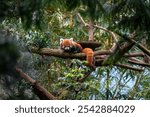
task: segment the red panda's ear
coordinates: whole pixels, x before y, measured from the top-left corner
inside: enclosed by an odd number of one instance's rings
[[[60,38],[60,43],[61,43],[65,40],[63,38]]]
[[[70,41],[73,41],[73,38],[70,38]]]

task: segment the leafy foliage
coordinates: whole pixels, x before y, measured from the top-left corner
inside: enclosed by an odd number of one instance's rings
[[[73,66],[71,66],[72,60],[66,59],[66,60],[58,58],[38,55],[32,53],[28,46],[36,46],[39,50],[44,47],[55,48],[59,48],[59,38],[63,37],[68,38],[73,37],[77,41],[86,41],[89,35],[88,30],[80,20],[76,13],[80,13],[86,22],[93,21],[97,25],[105,27],[114,32],[117,36],[117,41],[118,47],[113,55],[109,59],[110,63],[124,63],[128,62],[121,58],[125,53],[138,52],[141,50],[133,47],[142,42],[146,48],[150,49],[150,32],[149,28],[150,22],[150,5],[149,0],[25,0],[21,1],[19,0],[15,1],[11,0],[0,0],[0,31],[7,31],[14,36],[9,36],[10,40],[17,40],[14,42],[5,40],[3,34],[0,34],[0,74],[9,72],[10,68],[14,68],[16,65],[20,67],[32,77],[37,80],[48,90],[60,99],[150,99],[149,78],[149,68],[144,67],[145,71],[141,73],[113,66],[100,67],[90,74],[86,66],[78,61],[73,61]],[[114,41],[110,35],[106,32],[95,28],[94,39],[97,41],[102,43],[102,45],[99,49],[103,50],[108,49],[112,46]],[[37,99],[33,94],[30,98],[30,94],[32,90],[28,91],[27,96],[24,96],[22,92],[20,95],[18,91],[25,92],[29,87],[23,83],[19,84],[17,79],[18,90],[13,89],[15,95],[11,95],[9,99]],[[128,42],[121,34],[123,34],[127,37],[132,37],[133,34],[137,43],[123,52],[118,50]],[[0,76],[0,80],[4,79],[4,75]],[[6,84],[2,85],[7,87],[10,85]],[[81,81],[82,78],[86,78],[82,82]],[[8,90],[11,91],[12,87]],[[138,85],[135,85],[137,81]],[[138,65],[133,66],[137,67]]]
[[[25,28],[29,28],[32,24],[34,24],[40,28],[41,28],[42,18],[41,20],[42,16],[42,8],[43,4],[41,0],[22,0],[24,1],[16,0],[18,1],[10,0],[1,0],[0,5],[0,18],[10,18],[15,17],[16,19],[20,17],[21,18],[23,23],[24,23]]]

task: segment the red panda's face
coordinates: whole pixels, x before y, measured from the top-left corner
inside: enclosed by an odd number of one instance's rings
[[[71,39],[60,39],[60,45],[61,49],[62,49],[67,52],[71,52],[73,47],[73,38],[69,38]]]

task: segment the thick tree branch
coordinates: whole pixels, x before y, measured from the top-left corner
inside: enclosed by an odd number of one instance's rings
[[[41,55],[45,55],[58,57],[63,58],[73,58],[71,59],[75,58],[84,60],[83,59],[85,58],[85,54],[83,53],[79,53],[73,54],[75,53],[69,53],[71,54],[63,52],[63,50],[59,49],[44,48],[41,48],[40,50],[37,48],[33,47],[30,49],[32,53],[36,53]],[[94,51],[94,54],[95,58],[99,58],[98,55],[108,55],[113,54],[113,52],[109,50],[96,50],[98,51]],[[142,57],[145,55],[142,53],[132,53],[128,54],[125,54],[124,57]]]
[[[31,85],[32,85],[32,86],[34,90],[34,91],[40,99],[48,99],[53,100],[58,99],[54,96],[43,87],[35,80],[33,79],[22,71],[21,69],[17,68],[16,69],[17,73],[19,74],[21,78],[22,78],[26,81]]]
[[[31,48],[31,50],[30,48],[31,52],[38,54],[43,55],[53,56],[66,59],[68,58],[75,59],[84,59],[85,58],[85,54],[83,53],[79,53],[73,54],[75,53],[67,53],[62,51],[64,50],[58,49],[45,48],[41,48],[40,50],[37,48]]]
[[[44,48],[39,49],[34,47],[30,47],[30,51],[33,53],[35,53],[41,55],[55,56],[56,57],[67,59],[67,58],[76,59],[84,60],[86,56],[85,55],[84,53],[67,53],[62,51],[64,50],[58,49]],[[94,51],[94,56],[96,57],[98,55],[108,55],[112,54],[112,52],[108,50],[96,50],[98,51]]]
[[[42,48],[40,50],[36,48],[33,48],[30,50],[34,53],[41,54],[39,55],[44,55],[53,56],[66,59],[70,58],[71,59],[76,59],[85,60],[86,58],[85,54],[83,53],[71,53],[71,54],[63,52],[63,50],[59,49]],[[95,59],[95,66],[103,66],[114,65],[119,67],[126,68],[138,71],[143,71],[143,69],[137,68],[135,68],[131,66],[127,65],[117,64],[116,62],[112,63],[108,64],[110,63],[106,63],[106,65],[102,64],[107,58],[107,56],[112,54],[114,53],[108,50],[96,50],[98,51],[94,51]],[[121,53],[123,53],[122,56],[126,58],[129,57],[130,61],[129,60],[130,64],[132,61],[132,64],[136,64],[137,62],[137,65],[145,66],[150,67],[148,64],[142,62],[140,63],[139,61],[135,61],[135,57],[134,60],[132,60],[134,59],[130,57],[134,56],[133,57],[143,56],[143,54],[141,53],[132,53],[124,55],[123,56],[124,52]]]

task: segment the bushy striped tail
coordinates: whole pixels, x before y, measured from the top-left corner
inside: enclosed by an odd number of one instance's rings
[[[84,54],[85,52],[86,56],[86,61],[87,61],[89,66],[94,66],[94,53],[92,49],[90,48],[84,48],[83,51]]]

